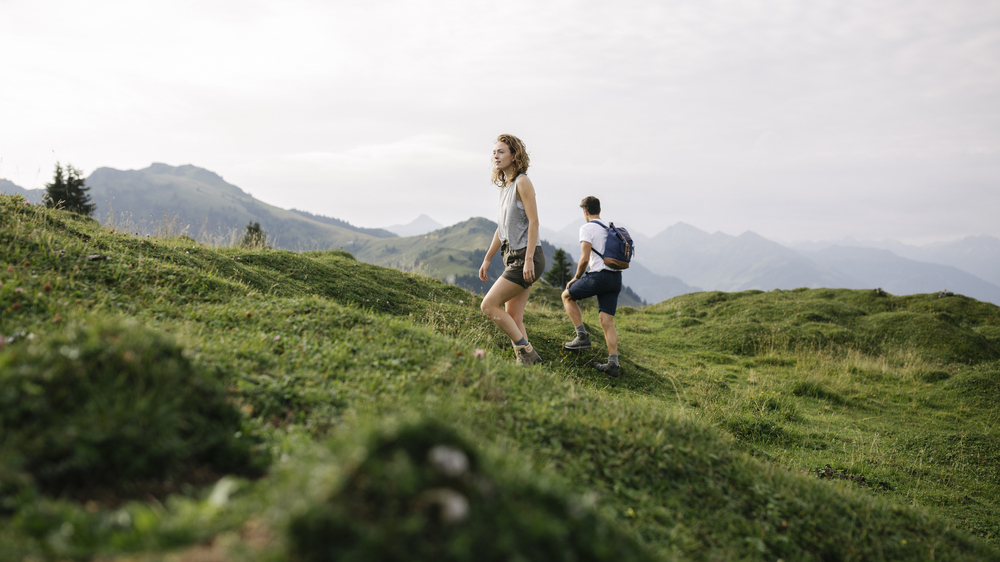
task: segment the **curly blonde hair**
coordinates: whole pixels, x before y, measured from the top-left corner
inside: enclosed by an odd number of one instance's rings
[[[503,171],[494,166],[492,173],[492,182],[499,187],[503,187],[520,174],[526,173],[530,163],[529,155],[523,142],[515,136],[508,134],[502,134],[497,137],[496,142],[503,142],[509,147],[513,155],[514,167],[513,178],[507,178]]]

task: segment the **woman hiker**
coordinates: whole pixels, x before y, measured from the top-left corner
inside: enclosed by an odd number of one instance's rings
[[[492,181],[500,190],[498,226],[479,271],[479,278],[486,283],[490,260],[500,249],[505,269],[484,298],[481,306],[482,312],[511,338],[518,364],[533,364],[542,360],[528,341],[523,316],[532,283],[541,276],[545,266],[545,260],[539,240],[539,227],[535,193],[531,180],[525,174],[529,166],[529,156],[522,141],[513,135],[502,134],[497,139],[493,152],[493,164]]]

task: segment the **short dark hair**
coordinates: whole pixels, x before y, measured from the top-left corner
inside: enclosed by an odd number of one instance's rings
[[[598,198],[592,196],[588,196],[583,199],[580,205],[581,208],[585,209],[588,214],[593,215],[599,215],[601,211],[601,207],[600,202]]]

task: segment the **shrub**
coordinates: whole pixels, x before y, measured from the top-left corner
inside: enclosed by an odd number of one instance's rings
[[[0,447],[0,470],[29,476],[44,493],[89,497],[109,492],[126,497],[169,490],[171,481],[205,480],[221,472],[258,473],[264,460],[252,454],[253,440],[238,437],[242,415],[229,404],[220,380],[195,368],[175,343],[158,334],[129,323],[105,322],[69,327],[42,340],[23,340],[0,353],[0,433],[6,436]]]
[[[375,437],[365,458],[347,477],[342,487],[328,501],[295,519],[290,527],[292,558],[305,561],[346,560],[651,560],[635,542],[607,524],[590,509],[558,493],[521,480],[509,479],[479,458],[474,448],[449,428],[433,422],[421,422]]]

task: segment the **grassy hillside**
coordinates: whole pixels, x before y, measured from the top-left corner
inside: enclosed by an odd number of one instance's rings
[[[338,251],[300,253],[206,248],[187,238],[144,238],[114,233],[92,221],[0,196],[0,403],[0,558],[160,559],[319,560],[337,556],[378,559],[794,560],[996,560],[999,460],[996,393],[1000,380],[1000,314],[997,307],[962,298],[876,296],[868,292],[819,290],[693,294],[641,309],[623,308],[618,317],[624,376],[613,385],[587,366],[606,350],[567,354],[560,347],[573,329],[544,290],[534,295],[525,319],[544,364],[518,369],[503,335],[481,316],[477,295],[423,276],[366,264]],[[597,334],[596,311],[589,308],[584,318]]]

